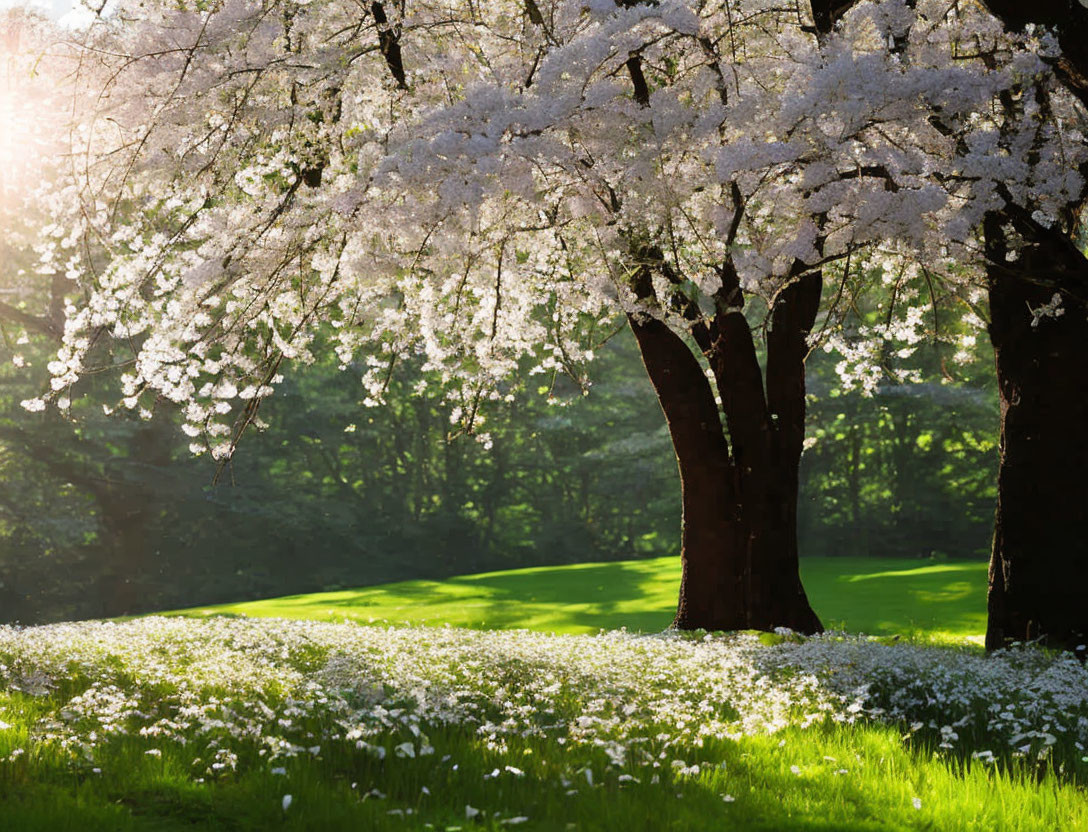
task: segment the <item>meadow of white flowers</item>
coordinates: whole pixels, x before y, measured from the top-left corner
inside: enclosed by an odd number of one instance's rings
[[[0,694],[16,692],[55,704],[33,729],[28,741],[62,747],[91,764],[98,745],[120,735],[143,738],[152,756],[168,744],[192,746],[195,777],[212,776],[237,766],[236,747],[253,748],[274,769],[287,757],[317,755],[329,744],[341,744],[381,758],[441,755],[426,732],[440,726],[465,726],[499,751],[514,737],[533,737],[601,749],[620,776],[636,776],[706,742],[825,722],[887,721],[945,751],[988,761],[1009,757],[1054,758],[1054,763],[1082,765],[1088,736],[1088,670],[1072,656],[1024,648],[987,656],[959,649],[880,644],[862,637],[833,634],[767,646],[754,636],[644,636],[615,632],[592,636],[561,636],[525,631],[475,631],[446,628],[394,628],[266,619],[194,619],[155,617],[121,623],[87,622],[28,628],[0,627]],[[0,705],[0,731],[11,728]]]

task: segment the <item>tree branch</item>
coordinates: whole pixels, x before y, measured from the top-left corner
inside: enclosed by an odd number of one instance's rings
[[[408,89],[401,51],[399,33],[389,25],[387,15],[381,2],[372,2],[371,11],[378,28],[379,45],[383,56],[399,88],[403,90]]]
[[[5,302],[0,301],[0,317],[21,325],[30,330],[57,340],[61,337],[63,330],[55,326],[52,320],[31,315]]]
[[[637,54],[632,54],[626,62],[626,67],[631,78],[633,86],[633,93],[635,101],[642,107],[648,107],[650,94],[649,89],[642,67],[642,58]]]

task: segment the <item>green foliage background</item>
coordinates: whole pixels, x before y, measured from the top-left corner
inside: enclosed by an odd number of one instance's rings
[[[421,371],[405,364],[391,380],[387,407],[364,408],[359,367],[341,371],[332,363],[294,369],[260,414],[269,427],[245,438],[232,465],[214,485],[214,466],[204,458],[193,459],[165,409],[148,422],[131,415],[102,415],[102,403],[115,404],[107,382],[92,378],[75,402],[72,422],[53,412],[26,414],[18,401],[38,393],[51,344],[44,337],[19,346],[8,326],[0,386],[0,620],[31,622],[142,611],[527,566],[675,555],[679,528],[679,483],[664,422],[628,332],[620,333],[601,350],[589,396],[560,379],[532,376],[487,415],[491,447],[456,431],[435,387],[416,395]],[[803,458],[800,517],[804,556],[981,558],[988,548],[993,513],[997,415],[992,374],[984,354],[955,381],[942,372],[940,345],[917,354],[927,380],[921,385],[884,385],[871,398],[838,390],[833,357],[814,351],[810,363],[809,447]],[[13,366],[14,354],[23,355],[29,366]]]

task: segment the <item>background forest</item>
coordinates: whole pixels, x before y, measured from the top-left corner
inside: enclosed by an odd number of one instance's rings
[[[70,423],[53,410],[28,414],[18,403],[36,392],[49,343],[16,343],[13,326],[3,345],[0,502],[0,619],[28,623],[98,616],[525,566],[674,555],[680,510],[676,468],[663,418],[628,331],[620,332],[599,352],[588,396],[564,377],[530,377],[487,417],[488,441],[455,433],[449,407],[435,395],[413,393],[424,377],[418,369],[402,364],[391,378],[387,407],[363,408],[362,366],[341,373],[334,362],[294,368],[260,413],[267,427],[246,437],[232,465],[219,473],[207,458],[192,458],[167,409],[149,420],[101,411],[113,401],[89,386]],[[988,555],[995,495],[997,424],[992,358],[983,351],[966,367],[950,364],[948,344],[926,344],[912,357],[923,382],[880,385],[872,396],[843,391],[835,372],[836,356],[817,349],[809,358],[808,446],[802,461],[801,554],[810,557],[852,556],[984,559]]]

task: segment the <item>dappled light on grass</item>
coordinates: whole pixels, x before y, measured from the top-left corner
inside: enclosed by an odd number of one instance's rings
[[[605,628],[657,633],[670,625],[675,609],[681,568],[677,557],[645,560],[522,569],[457,577],[442,581],[410,581],[360,589],[303,595],[188,610],[193,615],[234,613],[255,616],[444,625],[484,628],[524,628],[563,633],[593,633]],[[985,563],[977,562],[934,564],[914,560],[854,558],[811,558],[800,561],[807,593],[826,626],[876,635],[896,635],[940,642],[979,640],[985,629]]]
[[[940,563],[894,559],[851,559],[802,560],[802,573],[818,610],[826,615],[825,623],[852,631],[880,635],[900,635],[940,642],[967,640],[981,645],[986,623],[987,564],[980,561]],[[849,610],[848,614],[839,614],[836,610]]]

